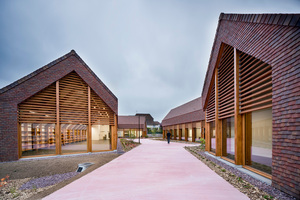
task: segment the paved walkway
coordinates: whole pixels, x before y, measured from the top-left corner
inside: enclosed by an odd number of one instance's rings
[[[182,200],[186,199],[190,200],[195,199],[199,200],[214,199],[224,199],[237,200],[248,199],[248,197],[240,192],[232,186],[183,148],[188,144],[178,143],[170,143],[169,146],[166,142],[143,139],[141,145],[119,157],[109,163],[78,179],[70,184],[46,197],[45,199],[61,199],[65,200],[70,199],[102,199],[109,200],[113,199],[117,200],[124,199],[136,199],[141,200],[145,199],[154,200]]]

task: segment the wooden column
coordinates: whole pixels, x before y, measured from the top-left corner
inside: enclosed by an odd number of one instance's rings
[[[227,130],[227,121],[228,120],[224,119],[222,120],[222,156],[227,156],[227,133],[228,132],[224,131],[223,130]],[[223,121],[224,120],[226,121]]]
[[[56,154],[60,154],[62,153],[61,150],[61,132],[60,128],[61,130],[60,123],[60,113],[59,106],[60,108],[59,101],[59,81],[56,81],[56,117],[55,134],[55,138],[56,150]]]
[[[182,128],[180,128],[179,131],[179,136],[178,140],[182,140]]]
[[[240,113],[239,112],[239,53],[235,47],[234,49],[234,103],[235,103],[234,107],[234,111],[235,115],[234,114],[235,125],[234,123],[235,131],[235,164],[238,165],[242,165],[244,161],[244,155],[243,142],[242,123],[242,117]]]
[[[192,128],[192,142],[195,142],[196,134],[196,128]]]
[[[178,139],[177,138],[177,129],[174,128],[174,140]]]
[[[244,165],[250,165],[252,164],[251,157],[252,136],[252,113],[247,113],[243,115],[242,119],[243,129],[242,127],[243,134],[242,134],[244,139],[245,138],[243,141],[243,151],[244,159],[242,163]]]
[[[205,145],[206,143],[205,148],[206,151],[210,151],[211,147],[211,143],[210,130],[210,124],[207,122],[205,122],[205,130],[206,128],[205,132],[206,136],[205,137]]]
[[[88,124],[87,139],[87,148],[88,152],[92,152],[92,140],[91,136],[92,138],[91,129],[91,93],[90,86],[88,86]]]
[[[111,131],[110,129],[111,133],[111,142],[112,150],[118,149],[117,148],[117,117],[115,113],[114,116],[114,124],[115,125],[111,126]]]
[[[201,129],[202,135],[203,133],[202,138],[205,139],[205,120],[201,122],[201,127],[202,125]]]
[[[216,141],[216,156],[222,156],[222,121],[218,119],[218,68],[216,68],[215,73],[215,121]]]
[[[188,141],[188,134],[189,128],[185,128],[185,141]]]

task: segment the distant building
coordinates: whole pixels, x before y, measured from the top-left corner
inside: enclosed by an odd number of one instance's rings
[[[169,111],[169,112],[162,121],[163,133],[163,138],[165,138],[168,131],[172,134],[172,138],[176,140],[184,140],[188,141],[189,140],[194,141],[200,138],[204,138],[204,122],[205,118],[204,113],[202,109],[202,98],[200,97],[189,102],[175,108]]]
[[[146,137],[147,134],[146,119],[144,116],[118,116],[118,137],[133,137],[133,136],[137,138],[140,137]]]
[[[154,118],[150,115],[152,114],[144,113],[137,113],[136,116],[144,116],[146,119],[147,128],[154,129],[152,128],[157,128],[158,130],[161,126],[159,122],[158,121],[154,121]]]

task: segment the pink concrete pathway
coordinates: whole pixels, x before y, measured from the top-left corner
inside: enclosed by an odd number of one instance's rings
[[[185,200],[198,199],[196,200],[217,199],[224,199],[237,200],[248,199],[248,197],[240,192],[216,174],[200,161],[183,148],[187,144],[179,143],[170,143],[159,141],[144,139],[141,145],[79,179],[46,197],[45,199],[61,199],[65,200],[70,199],[91,199],[118,200],[122,199],[126,200],[133,199],[141,200],[145,199],[154,200]]]

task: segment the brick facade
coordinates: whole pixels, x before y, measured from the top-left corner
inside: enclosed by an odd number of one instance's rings
[[[73,49],[71,52],[54,61],[30,74],[6,87],[2,88],[0,91],[0,144],[0,162],[5,161],[18,160],[18,132],[17,128],[18,122],[18,104],[22,102],[71,72],[74,71],[78,74],[115,113],[118,114],[118,100],[113,94],[101,81],[82,60]]]
[[[220,48],[222,43],[227,44],[237,49],[263,61],[272,66],[272,82],[273,86],[272,109],[273,120],[272,157],[272,182],[273,186],[300,199],[300,119],[300,39],[300,14],[291,14],[287,15],[275,14],[252,15],[234,14],[221,14],[209,63],[202,94],[204,103],[207,98],[209,87],[213,74]]]

